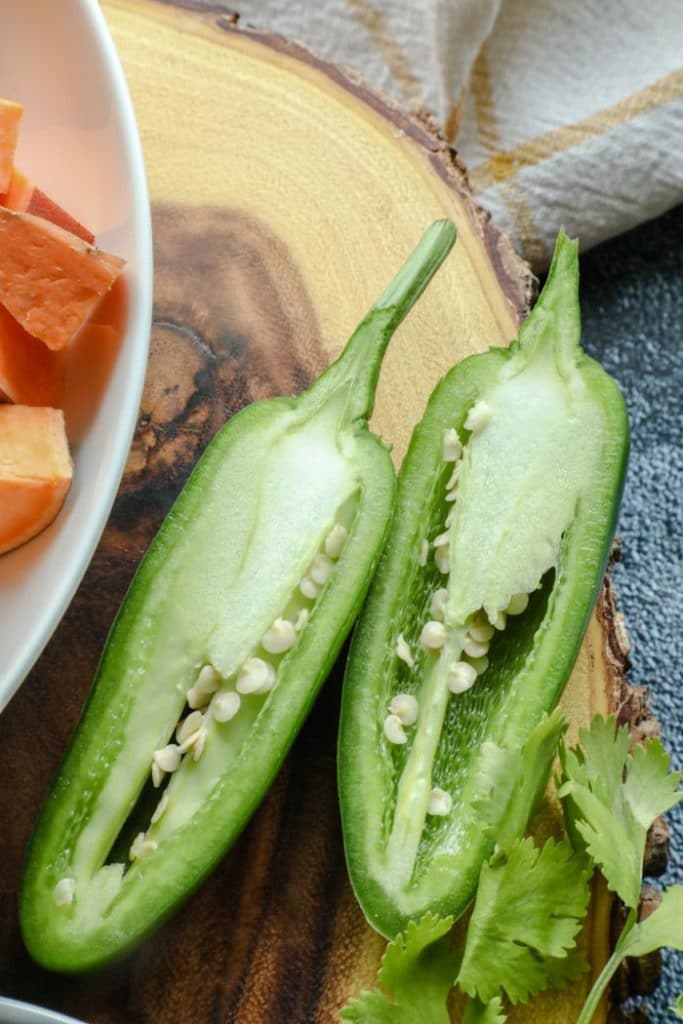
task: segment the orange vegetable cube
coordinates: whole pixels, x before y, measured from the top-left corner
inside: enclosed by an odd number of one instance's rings
[[[7,191],[9,187],[13,168],[15,148],[17,143],[19,124],[24,108],[19,104],[0,98],[0,193]]]
[[[33,183],[20,171],[14,168],[12,173],[7,191],[0,194],[0,205],[12,210],[19,212],[26,212],[34,187]]]
[[[122,336],[112,325],[87,323],[78,334],[69,348],[65,374],[64,398],[62,404],[70,440],[77,444],[86,434],[89,426],[95,418],[100,407],[113,371]]]
[[[125,260],[92,247],[71,233],[45,220],[26,213],[17,213],[0,206],[0,301],[28,332],[54,350],[63,349],[92,313],[122,271]]]
[[[13,171],[9,188],[6,193],[0,195],[0,205],[16,212],[24,212],[46,219],[72,233],[90,244],[94,243],[95,237],[92,233],[53,200],[48,195],[38,188],[20,171],[15,167]]]
[[[64,416],[60,410],[12,405],[2,405],[0,411],[0,555],[24,543],[39,533],[52,522],[62,506],[71,484],[72,468],[64,426]]]
[[[64,352],[52,352],[39,340],[28,334],[4,308],[0,305],[0,401],[9,401],[20,405],[61,407],[65,365]]]

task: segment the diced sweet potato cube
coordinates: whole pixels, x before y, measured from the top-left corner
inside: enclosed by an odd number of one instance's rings
[[[15,212],[25,212],[45,219],[61,227],[92,245],[95,240],[95,236],[50,197],[36,186],[20,171],[15,166],[8,191],[0,196],[0,205]]]
[[[13,169],[8,189],[5,193],[0,193],[0,205],[17,212],[24,212],[26,211],[34,189],[33,183],[21,172],[16,168]]]
[[[95,242],[95,235],[55,202],[51,197],[35,186],[25,212],[46,219],[70,232],[91,245]]]
[[[57,350],[65,347],[88,318],[122,271],[125,260],[92,247],[71,233],[45,220],[26,213],[16,213],[0,206],[0,301],[31,335],[42,340],[49,348]]]
[[[10,401],[16,404],[34,406],[61,406],[65,366],[65,353],[51,351],[39,340],[28,334],[0,304],[0,401]]]
[[[77,443],[86,435],[88,428],[97,415],[100,408],[116,362],[122,336],[112,325],[87,323],[78,334],[69,348],[65,374],[64,398],[60,407],[63,408],[70,441]]]
[[[20,104],[0,98],[0,192],[6,192],[10,185],[12,173],[20,120],[24,109]]]
[[[36,535],[52,522],[62,506],[71,484],[72,468],[61,410],[13,405],[1,405],[0,410],[0,555],[24,543]]]

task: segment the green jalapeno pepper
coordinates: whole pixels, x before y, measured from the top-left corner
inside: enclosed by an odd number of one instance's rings
[[[271,783],[354,621],[385,539],[395,496],[395,473],[387,449],[367,428],[380,364],[391,334],[420,295],[454,243],[455,227],[445,220],[430,227],[410,259],[355,332],[340,358],[301,396],[255,402],[232,419],[209,445],[140,565],[106,643],[92,692],[31,841],[20,899],[20,923],[29,952],[46,967],[67,971],[84,970],[117,955],[163,919],[205,876],[238,835]]]
[[[344,684],[339,750],[339,785],[347,863],[356,895],[371,925],[391,937],[429,909],[443,916],[462,912],[474,893],[482,861],[491,853],[491,842],[477,817],[477,803],[486,796],[499,748],[520,748],[544,714],[554,707],[573,666],[604,572],[617,511],[626,460],[628,429],[623,399],[613,380],[581,350],[577,243],[560,234],[544,291],[511,347],[471,357],[452,370],[437,387],[415,432],[400,474],[394,524],[353,639]]]

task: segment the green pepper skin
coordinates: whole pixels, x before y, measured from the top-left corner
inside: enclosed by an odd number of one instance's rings
[[[518,751],[542,717],[556,705],[577,656],[605,570],[625,472],[629,434],[624,403],[615,382],[579,348],[578,261],[577,245],[561,234],[545,290],[510,349],[494,349],[461,362],[436,387],[401,468],[393,527],[352,640],[344,683],[338,754],[339,790],[347,865],[356,896],[371,926],[390,938],[429,910],[440,916],[461,915],[475,893],[481,865],[493,848],[477,816],[477,802],[486,795],[487,743]],[[492,638],[488,666],[468,691],[440,698],[442,652],[432,654],[420,649],[419,638],[435,587],[448,587],[445,624],[451,634],[478,607],[494,612],[505,605],[500,594],[530,593],[527,611],[507,618],[507,626]],[[450,575],[445,579],[432,561],[420,565],[421,544],[444,531],[445,487],[454,464],[443,462],[443,432],[453,427],[461,433],[464,460],[456,507],[464,503],[449,530]],[[404,727],[407,743],[388,742],[382,727],[392,698],[399,693],[413,694],[419,701],[418,723]],[[484,398],[493,408],[492,422],[475,437],[463,427],[469,409]],[[485,438],[502,410],[508,409],[503,437],[512,434],[512,444],[501,457]],[[452,797],[452,810],[440,816],[425,811],[425,792],[434,785]],[[480,459],[486,461],[487,490],[467,485]],[[399,633],[407,641],[417,664],[410,668],[395,652]],[[521,416],[523,404],[534,408],[537,397],[542,424]],[[517,388],[529,401],[504,403],[505,388]],[[557,495],[564,487],[570,503],[565,510]],[[480,504],[468,514],[468,496]],[[524,558],[534,563],[525,577]],[[524,423],[517,428],[515,407]],[[555,546],[547,534],[556,528]]]
[[[42,965],[65,973],[87,970],[118,956],[164,919],[200,883],[239,834],[270,785],[353,624],[385,540],[395,496],[395,472],[387,449],[367,428],[381,360],[391,335],[431,279],[455,241],[454,225],[440,221],[429,230],[405,266],[356,331],[340,358],[303,395],[254,403],[232,419],[209,445],[140,565],[107,640],[93,688],[53,788],[46,801],[29,848],[20,897],[20,924],[29,953]],[[160,795],[149,781],[153,755],[171,742],[189,693],[203,667],[215,669],[219,694],[239,692],[239,676],[250,656],[272,666],[276,682],[267,692],[241,692],[239,712],[231,720],[219,719],[214,696],[202,721],[207,730],[203,750],[190,746],[177,769],[164,777],[168,802],[154,823],[150,815]],[[347,535],[315,597],[305,597],[298,586],[338,522]],[[290,648],[273,654],[261,639],[277,618],[296,618],[304,607],[309,615]],[[138,828],[152,849],[128,862],[127,853]]]

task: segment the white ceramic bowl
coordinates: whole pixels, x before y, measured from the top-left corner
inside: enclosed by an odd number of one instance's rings
[[[61,513],[47,530],[24,546],[0,558],[0,710],[5,706],[33,665],[61,619],[89,563],[105,525],[120,481],[137,418],[146,365],[152,305],[152,249],[149,204],[142,155],[130,98],[111,38],[96,0],[3,0],[0,39],[0,96],[20,101],[25,108],[15,162],[39,186],[96,234],[98,246],[125,257],[128,303],[121,343],[112,371],[86,429],[75,431],[73,485]]]
[[[38,1006],[0,997],[0,1024],[83,1024],[75,1019]]]

